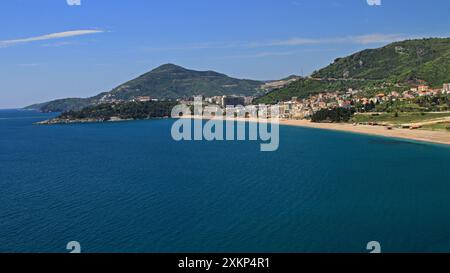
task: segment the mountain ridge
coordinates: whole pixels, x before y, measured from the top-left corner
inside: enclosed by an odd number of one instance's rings
[[[379,48],[362,50],[346,57],[338,58],[331,64],[312,74],[312,78],[347,78],[360,79],[405,81],[414,80],[425,80],[431,84],[440,84],[432,80],[430,71],[424,71],[426,65],[431,62],[437,62],[441,59],[450,57],[450,38],[427,38],[395,42]],[[435,65],[436,70],[431,73],[438,72]]]
[[[305,98],[312,94],[320,92],[346,91],[350,88],[358,90],[370,90],[370,92],[385,91],[387,85],[398,88],[397,84],[407,89],[410,85],[427,84],[433,87],[442,87],[443,83],[450,82],[450,38],[427,38],[423,39],[408,40],[391,43],[380,48],[363,50],[345,57],[335,59],[333,63],[315,72],[308,78],[301,79],[281,88],[272,91],[258,99],[257,103],[274,103],[285,100],[289,100],[293,97]]]
[[[127,101],[144,96],[148,96],[154,99],[163,100],[172,100],[190,97],[197,95],[211,96],[232,95],[254,96],[262,93],[261,86],[265,83],[261,81],[233,78],[221,73],[209,70],[205,71],[192,70],[173,64],[168,63],[160,66],[118,86],[110,91],[101,93],[95,96],[87,98],[74,98],[60,99],[38,104],[31,105],[25,108],[39,110],[43,112],[62,112],[70,110],[80,110],[86,106],[117,101]]]
[[[200,71],[192,70],[170,63],[162,65],[150,71],[111,90],[86,99],[76,98],[62,99],[35,105],[28,106],[27,109],[35,109],[45,112],[58,112],[70,110],[79,110],[90,105],[117,100],[128,101],[140,96],[147,96],[157,99],[176,99],[190,97],[196,95],[212,96],[233,95],[258,96],[256,103],[265,103],[270,104],[296,97],[303,98],[315,93],[324,92],[345,91],[351,88],[356,90],[385,91],[386,86],[396,86],[397,92],[409,85],[426,83],[433,87],[437,87],[446,82],[450,82],[450,38],[427,38],[394,42],[379,48],[362,50],[348,56],[335,59],[333,63],[317,71],[313,72],[311,76],[306,78],[295,76],[276,81],[260,81],[232,78],[226,75],[213,71]]]

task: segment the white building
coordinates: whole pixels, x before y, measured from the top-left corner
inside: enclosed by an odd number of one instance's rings
[[[135,101],[142,102],[147,102],[151,101],[151,97],[147,96],[138,96],[140,97],[137,97],[136,96]]]
[[[449,94],[450,92],[450,83],[447,83],[443,85],[443,92],[445,95],[445,93]]]

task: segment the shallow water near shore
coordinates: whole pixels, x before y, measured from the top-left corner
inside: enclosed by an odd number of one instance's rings
[[[280,146],[277,152],[260,153],[260,143],[251,141],[175,142],[170,135],[173,120],[151,120],[131,122],[38,126],[32,124],[53,116],[28,111],[0,110],[0,252],[66,252],[66,243],[73,240],[81,242],[83,252],[368,252],[365,245],[370,241],[380,241],[383,252],[450,252],[450,147],[442,145],[434,145],[388,138],[289,126],[280,126]]]

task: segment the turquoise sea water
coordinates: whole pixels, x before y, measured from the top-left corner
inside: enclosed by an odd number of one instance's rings
[[[158,120],[117,123],[38,126],[31,123],[48,118],[46,114],[3,109],[0,114],[0,252],[65,252],[67,241],[80,241],[83,252],[366,252],[367,241],[380,241],[383,252],[450,252],[450,147],[337,132],[293,127],[281,127],[280,149],[276,152],[262,153],[258,142],[174,142],[169,134],[173,120]]]

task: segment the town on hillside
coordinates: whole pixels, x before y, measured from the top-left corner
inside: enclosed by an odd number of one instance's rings
[[[402,92],[394,91],[383,93],[379,93],[372,96],[367,96],[364,91],[350,89],[345,92],[323,92],[311,95],[303,99],[297,97],[293,97],[288,101],[283,101],[278,103],[280,111],[279,118],[286,119],[308,119],[315,113],[321,110],[326,109],[343,108],[352,109],[356,112],[364,113],[365,112],[385,112],[387,108],[386,105],[393,104],[401,105],[405,110],[409,104],[409,111],[446,111],[450,110],[448,105],[450,92],[450,83],[445,83],[442,88],[434,89],[425,84],[412,87],[408,90]],[[202,97],[202,100],[206,103],[220,106],[224,108],[228,106],[236,106],[240,105],[244,106],[253,105],[255,97],[246,97],[245,96],[224,96]],[[416,103],[422,101],[432,101],[435,98],[444,98],[447,103],[440,104],[433,108],[425,109],[426,107],[414,109]],[[194,97],[190,98],[182,99],[177,100],[183,103],[189,104],[194,101]],[[151,97],[140,97],[135,100],[142,101],[150,101]]]

